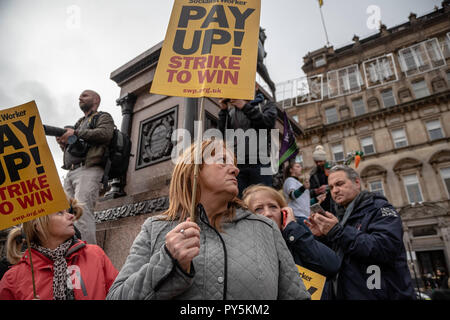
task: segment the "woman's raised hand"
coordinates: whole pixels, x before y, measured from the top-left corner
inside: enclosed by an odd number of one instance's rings
[[[173,258],[177,260],[180,266],[184,271],[189,272],[189,270],[192,259],[198,255],[200,251],[200,228],[195,222],[191,222],[189,217],[186,221],[179,224],[174,229],[167,233],[166,238],[166,246]]]

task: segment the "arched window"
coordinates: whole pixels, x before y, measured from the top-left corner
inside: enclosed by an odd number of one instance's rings
[[[402,192],[403,197],[406,202],[410,204],[417,203],[421,203],[427,200],[428,198],[426,194],[426,186],[423,181],[422,172],[422,163],[416,159],[412,158],[403,158],[398,161],[394,166],[393,170],[396,175],[403,185]]]
[[[370,165],[362,170],[360,176],[363,182],[364,188],[372,192],[377,193],[384,196],[389,199],[389,195],[390,193],[388,189],[387,180],[387,170],[379,165]]]
[[[432,155],[428,163],[433,167],[435,173],[439,178],[435,180],[439,183],[439,188],[442,192],[441,195],[443,199],[450,199],[450,150],[442,150],[437,152]]]

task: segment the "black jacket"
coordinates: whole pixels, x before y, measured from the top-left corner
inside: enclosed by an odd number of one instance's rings
[[[334,251],[316,239],[309,230],[308,227],[301,222],[290,222],[282,232],[282,234],[290,251],[293,256],[295,263],[317,273],[321,274],[327,278],[321,300],[327,300],[331,299],[330,289],[332,284],[329,279],[335,276],[339,270],[340,266],[340,259]]]
[[[355,200],[354,208],[343,226],[339,223],[327,234],[327,239],[332,244],[333,248],[342,258],[341,268],[339,272],[337,283],[337,299],[366,300],[364,299],[377,300],[385,299],[389,300],[412,299],[414,294],[410,273],[407,264],[405,248],[403,242],[403,232],[401,218],[392,205],[382,196],[366,191],[362,191]],[[380,288],[373,287],[376,272],[375,268],[379,268],[380,274],[379,280]],[[341,222],[344,211],[343,207],[338,207],[337,216]]]
[[[221,132],[225,140],[227,140],[226,129],[231,129],[236,130],[241,129],[247,134],[245,137],[245,154],[242,154],[244,150],[243,148],[240,153],[238,146],[242,146],[243,141],[241,141],[235,137],[234,139],[235,153],[239,164],[245,163],[250,164],[260,163],[265,164],[270,163],[270,130],[274,128],[277,115],[276,104],[270,101],[266,101],[258,105],[254,105],[250,102],[245,105],[242,110],[234,107],[229,110],[220,110],[219,117],[218,128]],[[256,139],[252,140],[249,135],[251,129],[254,129]],[[267,147],[266,152],[259,153],[261,147]],[[259,129],[267,129],[266,134],[259,133]]]

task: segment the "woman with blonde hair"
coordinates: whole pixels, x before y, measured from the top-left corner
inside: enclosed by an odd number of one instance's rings
[[[284,239],[293,257],[296,264],[305,267],[326,277],[331,278],[337,274],[340,266],[340,260],[334,251],[319,241],[317,241],[307,227],[302,221],[298,221],[294,215],[292,208],[288,207],[285,198],[277,191],[273,188],[261,185],[254,185],[244,190],[243,196],[243,200],[249,209],[256,214],[265,216],[273,220],[281,231]],[[329,291],[329,284],[326,284],[322,296],[323,301],[330,298]]]
[[[33,271],[36,293],[39,299],[46,300],[101,300],[105,299],[109,288],[112,284],[118,272],[100,247],[93,245],[87,244],[76,237],[74,222],[82,216],[82,207],[73,198],[69,199],[70,208],[26,222],[20,227],[13,228],[8,235],[7,242],[7,259],[13,265],[5,274],[0,283],[0,300],[29,300],[34,299],[32,272]],[[24,251],[25,236],[29,239],[31,246],[31,260],[33,264],[33,270],[31,268],[29,250]]]
[[[262,216],[257,216],[245,209],[242,202],[237,198],[238,186],[236,177],[238,172],[232,152],[227,149],[222,140],[206,140],[200,145],[194,144],[184,152],[174,168],[169,192],[170,204],[168,210],[160,215],[147,219],[132,246],[128,257],[108,295],[107,299],[194,299],[198,300],[217,299],[307,299],[311,296],[306,290],[296,269],[295,264],[277,227],[272,221]],[[193,191],[194,171],[194,156],[199,146],[201,150],[202,159],[199,170],[198,187],[195,201],[196,215],[194,222],[189,218]]]

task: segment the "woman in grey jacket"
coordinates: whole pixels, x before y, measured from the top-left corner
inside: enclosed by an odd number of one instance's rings
[[[161,215],[147,219],[132,246],[128,258],[110,290],[107,299],[194,299],[198,300],[217,299],[309,299],[310,295],[306,290],[296,268],[294,261],[276,224],[266,217],[254,214],[243,208],[244,204],[236,197],[238,191],[236,177],[238,173],[232,153],[224,147],[224,141],[210,140],[202,142],[201,151],[203,156],[199,174],[196,221],[189,221],[194,170],[194,155],[196,144],[192,145],[183,155],[174,168],[169,194],[170,200],[169,209]]]

